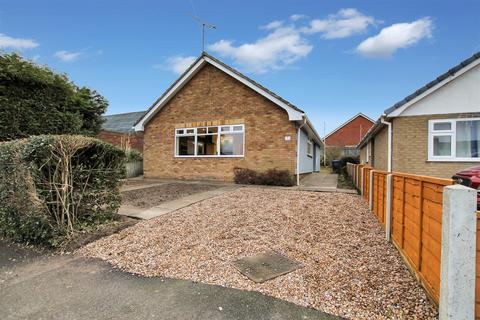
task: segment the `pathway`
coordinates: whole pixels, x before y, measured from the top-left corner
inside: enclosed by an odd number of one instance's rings
[[[157,206],[152,207],[147,209],[133,206],[126,205],[122,205],[119,209],[118,214],[124,215],[136,218],[148,220],[171,212],[191,205],[198,202],[214,197],[218,196],[225,193],[236,189],[238,186],[233,185],[229,185],[220,188],[208,191],[198,193],[194,194],[170,201],[165,202]],[[149,185],[145,187],[150,187],[153,185]]]

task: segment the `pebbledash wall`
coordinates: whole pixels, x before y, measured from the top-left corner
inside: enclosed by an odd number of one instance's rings
[[[144,177],[153,177],[193,179],[213,179],[232,180],[234,167],[248,168],[261,171],[273,168],[289,170],[292,174],[296,172],[296,154],[297,128],[294,122],[289,121],[286,111],[276,105],[223,72],[210,65],[206,65],[146,124],[144,132]],[[210,158],[196,157],[175,157],[174,150],[175,128],[206,126],[225,124],[245,124],[245,144],[244,157],[214,157]]]
[[[476,118],[480,117],[480,112],[478,113],[446,114],[415,116],[411,116],[399,117],[391,119],[392,125],[392,171],[414,174],[432,176],[440,178],[450,178],[457,172],[468,167],[474,166],[480,164],[476,162],[434,161],[428,161],[428,120],[472,118]],[[373,142],[368,149],[370,153],[370,158],[367,163],[366,158],[367,146],[365,145],[361,150],[361,162],[371,165],[377,170],[387,170],[388,131],[386,127],[373,137]],[[372,153],[373,148],[373,158],[371,157]]]

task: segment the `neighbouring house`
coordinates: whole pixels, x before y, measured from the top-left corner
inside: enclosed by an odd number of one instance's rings
[[[448,178],[461,169],[480,164],[480,52],[478,52],[385,111],[379,119],[359,144],[361,161],[370,165],[379,170],[393,171]]]
[[[136,132],[133,127],[136,122],[145,114],[145,110],[139,112],[133,112],[120,114],[108,115],[103,117],[105,120],[100,131],[97,135],[97,138],[125,149],[130,148],[143,152],[143,132]]]
[[[222,62],[205,53],[200,56],[147,111],[134,127],[137,132],[144,132],[144,176],[189,179],[209,179],[232,180],[234,176],[234,168],[247,168],[259,171],[276,168],[289,171],[298,176],[319,170],[319,158],[322,142],[304,111]]]
[[[372,126],[374,125],[375,121],[362,113],[359,113],[325,136],[324,141],[325,149],[333,148],[338,149],[342,156],[359,156],[359,150],[357,145]]]

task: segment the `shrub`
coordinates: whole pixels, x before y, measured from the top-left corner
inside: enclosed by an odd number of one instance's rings
[[[127,162],[142,161],[143,159],[143,158],[142,154],[138,151],[134,149],[127,149],[126,151],[125,149],[126,160]]]
[[[123,151],[111,145],[96,139],[79,136],[32,136],[31,137],[0,144],[0,226],[0,234],[4,236],[21,242],[56,246],[62,237],[66,237],[77,231],[110,219],[120,206],[120,180],[125,174]]]
[[[346,166],[347,163],[359,164],[360,162],[359,156],[344,156],[340,159],[341,161],[342,167]]]
[[[97,92],[88,88],[75,85],[66,75],[56,73],[47,67],[38,65],[30,61],[24,59],[16,53],[0,53],[0,141],[7,141],[27,137],[32,135],[49,134],[81,134],[93,136],[99,132],[103,120],[102,116],[108,105],[107,100]]]
[[[259,174],[255,171],[250,169],[242,168],[234,168],[234,179],[235,183],[240,184],[260,184],[259,181]]]
[[[327,146],[326,149],[326,165],[329,166],[331,165],[332,160],[337,160],[341,157],[343,150],[342,148],[334,146]]]
[[[294,180],[292,174],[287,170],[286,170],[269,169],[261,175],[262,184],[268,185],[283,186],[293,186],[294,184]]]
[[[245,168],[234,168],[234,179],[235,183],[240,184],[264,185],[285,186],[294,186],[294,179],[292,174],[287,170],[270,169],[265,172],[260,173],[254,170],[249,169]]]

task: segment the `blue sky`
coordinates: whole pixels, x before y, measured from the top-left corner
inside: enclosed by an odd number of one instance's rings
[[[201,51],[201,34],[199,26],[190,15],[197,15],[216,25],[218,29],[207,31],[207,51],[251,77],[306,111],[321,135],[325,121],[327,133],[359,111],[375,119],[388,107],[467,57],[480,50],[480,29],[477,24],[480,1],[304,1],[300,0],[278,1],[212,1],[190,0],[166,1],[115,1],[99,0],[65,1],[1,0],[0,5],[0,50],[17,51],[26,57],[65,73],[76,83],[96,89],[110,101],[109,114],[142,110],[147,109],[177,77],[179,72]]]

